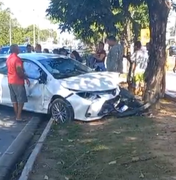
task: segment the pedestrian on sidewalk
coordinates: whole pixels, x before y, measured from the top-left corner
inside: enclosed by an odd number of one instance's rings
[[[19,52],[19,48],[18,45],[14,44],[15,45],[11,45],[10,50],[11,53],[6,62],[8,71],[8,81],[10,93],[11,101],[12,101],[16,117],[16,121],[20,122],[24,120],[21,119],[21,115],[24,104],[25,103],[27,102],[27,99],[25,85],[25,80],[28,86],[30,85],[30,82],[24,72],[22,60],[18,57]]]
[[[134,94],[138,95],[143,93],[144,87],[144,73],[147,66],[148,61],[148,57],[146,55],[146,50],[145,52],[142,48],[142,45],[140,41],[136,41],[134,44],[134,52],[131,57],[132,67],[132,76],[133,88]]]
[[[40,44],[36,44],[35,51],[37,53],[42,53],[42,46]]]
[[[32,53],[32,46],[29,44],[27,44],[26,49],[27,54],[28,53]]]
[[[107,71],[114,72],[123,73],[123,46],[117,42],[116,38],[114,36],[110,36],[108,37],[107,38],[107,43],[110,47],[109,53],[108,53],[106,65],[107,65]]]
[[[96,52],[93,57],[95,58],[95,69],[100,69],[102,71],[106,71],[105,64],[106,55],[106,51],[104,49],[104,43],[103,42],[99,42],[99,44],[98,44]]]
[[[99,42],[96,48],[96,49],[95,53],[91,54],[88,58],[88,60],[86,64],[88,66],[91,68],[96,70],[97,71],[106,71],[105,64],[106,55],[106,51],[104,49],[104,44],[103,42]]]

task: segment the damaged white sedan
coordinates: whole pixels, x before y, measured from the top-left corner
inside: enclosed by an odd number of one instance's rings
[[[56,121],[65,122],[73,120],[73,119],[85,121],[89,121],[99,119],[109,114],[112,109],[111,109],[109,105],[118,106],[119,102],[119,94],[120,92],[118,84],[119,82],[119,77],[117,73],[103,72],[94,72],[89,68],[76,61],[73,60],[67,57],[64,57],[52,54],[24,53],[26,54],[19,54],[19,56],[23,61],[24,69],[26,74],[29,78],[31,83],[30,87],[26,86],[26,90],[28,98],[28,102],[25,104],[24,109],[30,111],[39,113],[50,114]],[[10,94],[9,91],[7,77],[7,70],[6,63],[7,55],[2,55],[4,56],[0,56],[0,103],[4,105],[11,106]]]

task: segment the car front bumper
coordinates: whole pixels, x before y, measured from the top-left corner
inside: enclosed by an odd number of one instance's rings
[[[114,109],[117,104],[118,104],[120,99],[119,95],[114,96],[112,95],[105,95],[100,98],[93,100],[89,100],[82,98],[75,94],[74,95],[67,98],[67,99],[71,104],[74,110],[75,118],[76,120],[87,121],[91,121],[100,119],[105,116],[110,114]]]

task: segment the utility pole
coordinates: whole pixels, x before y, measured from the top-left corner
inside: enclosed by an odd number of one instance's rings
[[[37,15],[37,25],[38,29],[37,36],[37,42],[40,43],[40,18],[38,13]]]
[[[11,46],[12,44],[12,25],[11,12],[10,14],[9,27],[9,40]]]
[[[34,23],[33,26],[33,45],[35,49],[36,41],[36,36],[35,38],[36,35],[36,31],[35,30],[36,28]]]
[[[33,27],[33,45],[35,49],[36,41],[36,26],[34,22]],[[35,12],[35,11],[33,8],[33,16]]]

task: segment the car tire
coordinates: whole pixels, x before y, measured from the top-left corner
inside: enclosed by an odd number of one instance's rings
[[[56,99],[51,103],[50,110],[51,116],[56,122],[64,124],[62,123],[72,122],[70,121],[74,120],[74,112],[72,107],[70,103],[66,100],[62,98],[58,98]]]

